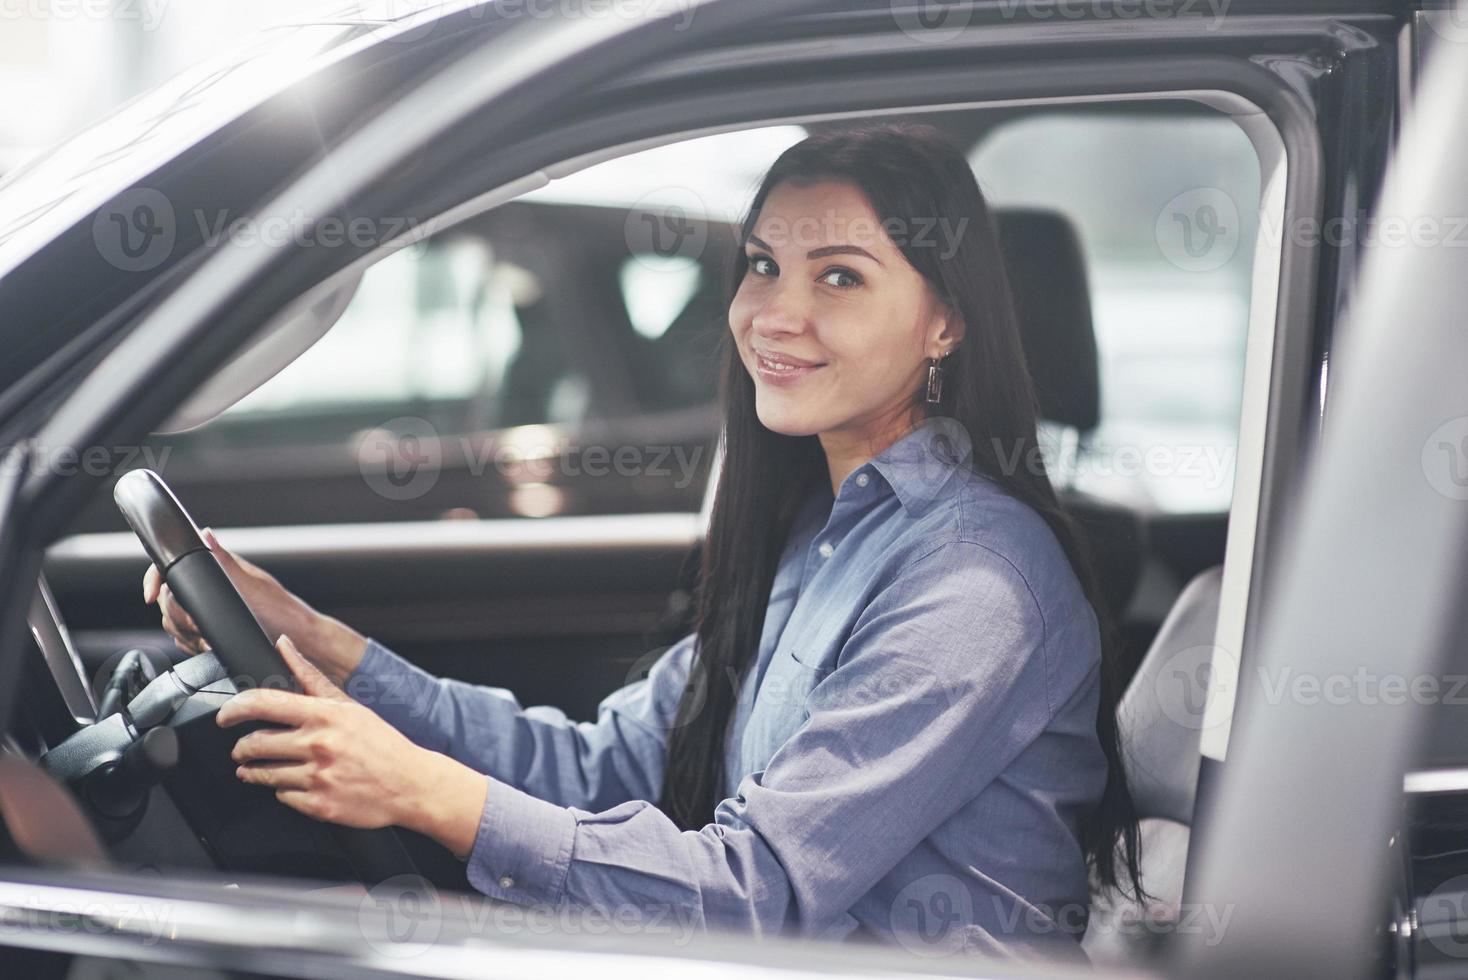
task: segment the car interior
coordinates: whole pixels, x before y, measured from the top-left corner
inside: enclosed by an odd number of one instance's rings
[[[389,844],[345,841],[226,778],[206,779],[210,749],[184,749],[161,735],[124,753],[102,704],[155,718],[159,733],[188,723],[186,704],[228,696],[217,660],[182,657],[140,599],[144,554],[169,554],[167,541],[204,525],[307,599],[439,675],[512,689],[523,704],[550,704],[590,720],[600,699],[645,671],[650,656],[689,631],[700,516],[714,470],[718,420],[712,371],[738,211],[677,212],[701,246],[694,258],[641,253],[628,225],[628,203],[529,196],[472,217],[374,265],[325,316],[335,324],[203,424],[150,439],[145,456],[167,483],[143,488],[144,503],[98,493],[49,553],[30,619],[38,655],[29,659],[11,745],[31,757],[47,752],[61,781],[81,786],[97,841],[84,846],[122,867],[360,881],[363,869],[415,867],[444,887],[468,887],[448,856],[404,833]],[[1116,444],[1146,445],[1126,424],[1184,427],[1236,439],[1247,283],[1180,274],[1162,256],[1132,255],[1106,224],[1106,209],[1076,210],[1086,186],[1047,198],[1002,164],[1037,147],[1006,148],[1059,114],[1055,109],[989,109],[912,115],[942,126],[967,148],[991,197],[1047,433],[1059,448],[1056,489],[1082,529],[1128,653],[1129,679],[1119,717],[1143,828],[1146,882],[1159,904],[1098,903],[1095,917],[1167,917],[1180,903],[1199,767],[1200,705],[1168,673],[1215,642],[1229,511],[1226,496],[1173,501],[1113,472],[1088,480],[1086,459],[1104,461]],[[1104,135],[1103,146],[1204,132],[1231,126],[1226,116],[1193,104],[1065,109]],[[571,446],[655,445],[688,468],[599,479],[533,469]],[[393,499],[373,489],[364,444],[429,439],[439,478],[421,495]],[[1097,962],[1141,962],[1162,932],[1104,930],[1086,946]],[[1139,410],[1135,388],[1203,364],[1196,398],[1163,383]],[[1149,185],[1170,163],[1137,168],[1131,193],[1161,206],[1176,190]],[[7,808],[13,852],[56,848],[16,829]],[[1170,352],[1147,329],[1159,322],[1184,341]],[[345,375],[334,394],[311,396],[331,375]],[[500,450],[517,450],[510,466],[485,465]],[[774,156],[751,136],[756,166]],[[1129,292],[1110,283],[1138,275]],[[1178,188],[1213,175],[1177,177]]]

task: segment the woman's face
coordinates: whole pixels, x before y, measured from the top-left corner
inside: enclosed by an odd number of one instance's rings
[[[880,445],[912,425],[912,399],[926,379],[927,358],[949,351],[960,338],[945,306],[888,236],[860,189],[841,180],[803,184],[781,183],[769,193],[745,249],[748,267],[730,307],[729,322],[743,364],[754,380],[758,418],[769,430],[788,435],[830,434]],[[782,369],[770,365],[765,358],[810,366]]]

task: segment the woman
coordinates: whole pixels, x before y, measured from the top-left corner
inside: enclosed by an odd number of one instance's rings
[[[239,779],[274,788],[280,800],[316,818],[362,827],[400,825],[432,836],[467,861],[469,882],[490,896],[514,902],[648,914],[670,911],[696,924],[745,930],[895,939],[916,950],[1078,955],[1088,907],[1088,868],[1101,885],[1137,884],[1136,825],[1117,750],[1110,628],[1104,629],[1085,556],[1035,453],[1036,414],[993,222],[964,156],[928,127],[888,125],[810,137],[783,153],[764,179],[742,228],[722,369],[725,453],[703,560],[696,629],[658,659],[648,677],[608,696],[593,723],[573,724],[554,708],[523,709],[509,692],[433,678],[342,623],[317,613],[265,573],[210,541],[306,692],[244,691],[219,710],[221,726],[260,718],[290,727],[245,735],[235,749]],[[160,601],[165,626],[188,651],[203,646],[192,621],[150,569],[144,597]]]

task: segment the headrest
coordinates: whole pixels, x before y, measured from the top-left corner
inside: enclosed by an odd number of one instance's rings
[[[1087,431],[1097,426],[1100,416],[1099,364],[1084,257],[1078,236],[1071,222],[1059,212],[1037,209],[995,209],[997,227],[1018,316],[1023,346],[1038,397],[1041,418]]]

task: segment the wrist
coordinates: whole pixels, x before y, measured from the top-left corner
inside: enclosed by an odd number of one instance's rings
[[[342,686],[365,657],[367,638],[337,619],[309,610],[302,628],[305,642],[297,644],[308,656],[310,660],[338,686]]]
[[[466,860],[473,848],[488,793],[488,778],[447,756],[424,749],[416,749],[422,755],[411,760],[407,774],[410,786],[400,797],[401,810],[396,821],[398,825],[429,837],[448,849],[460,860]]]

